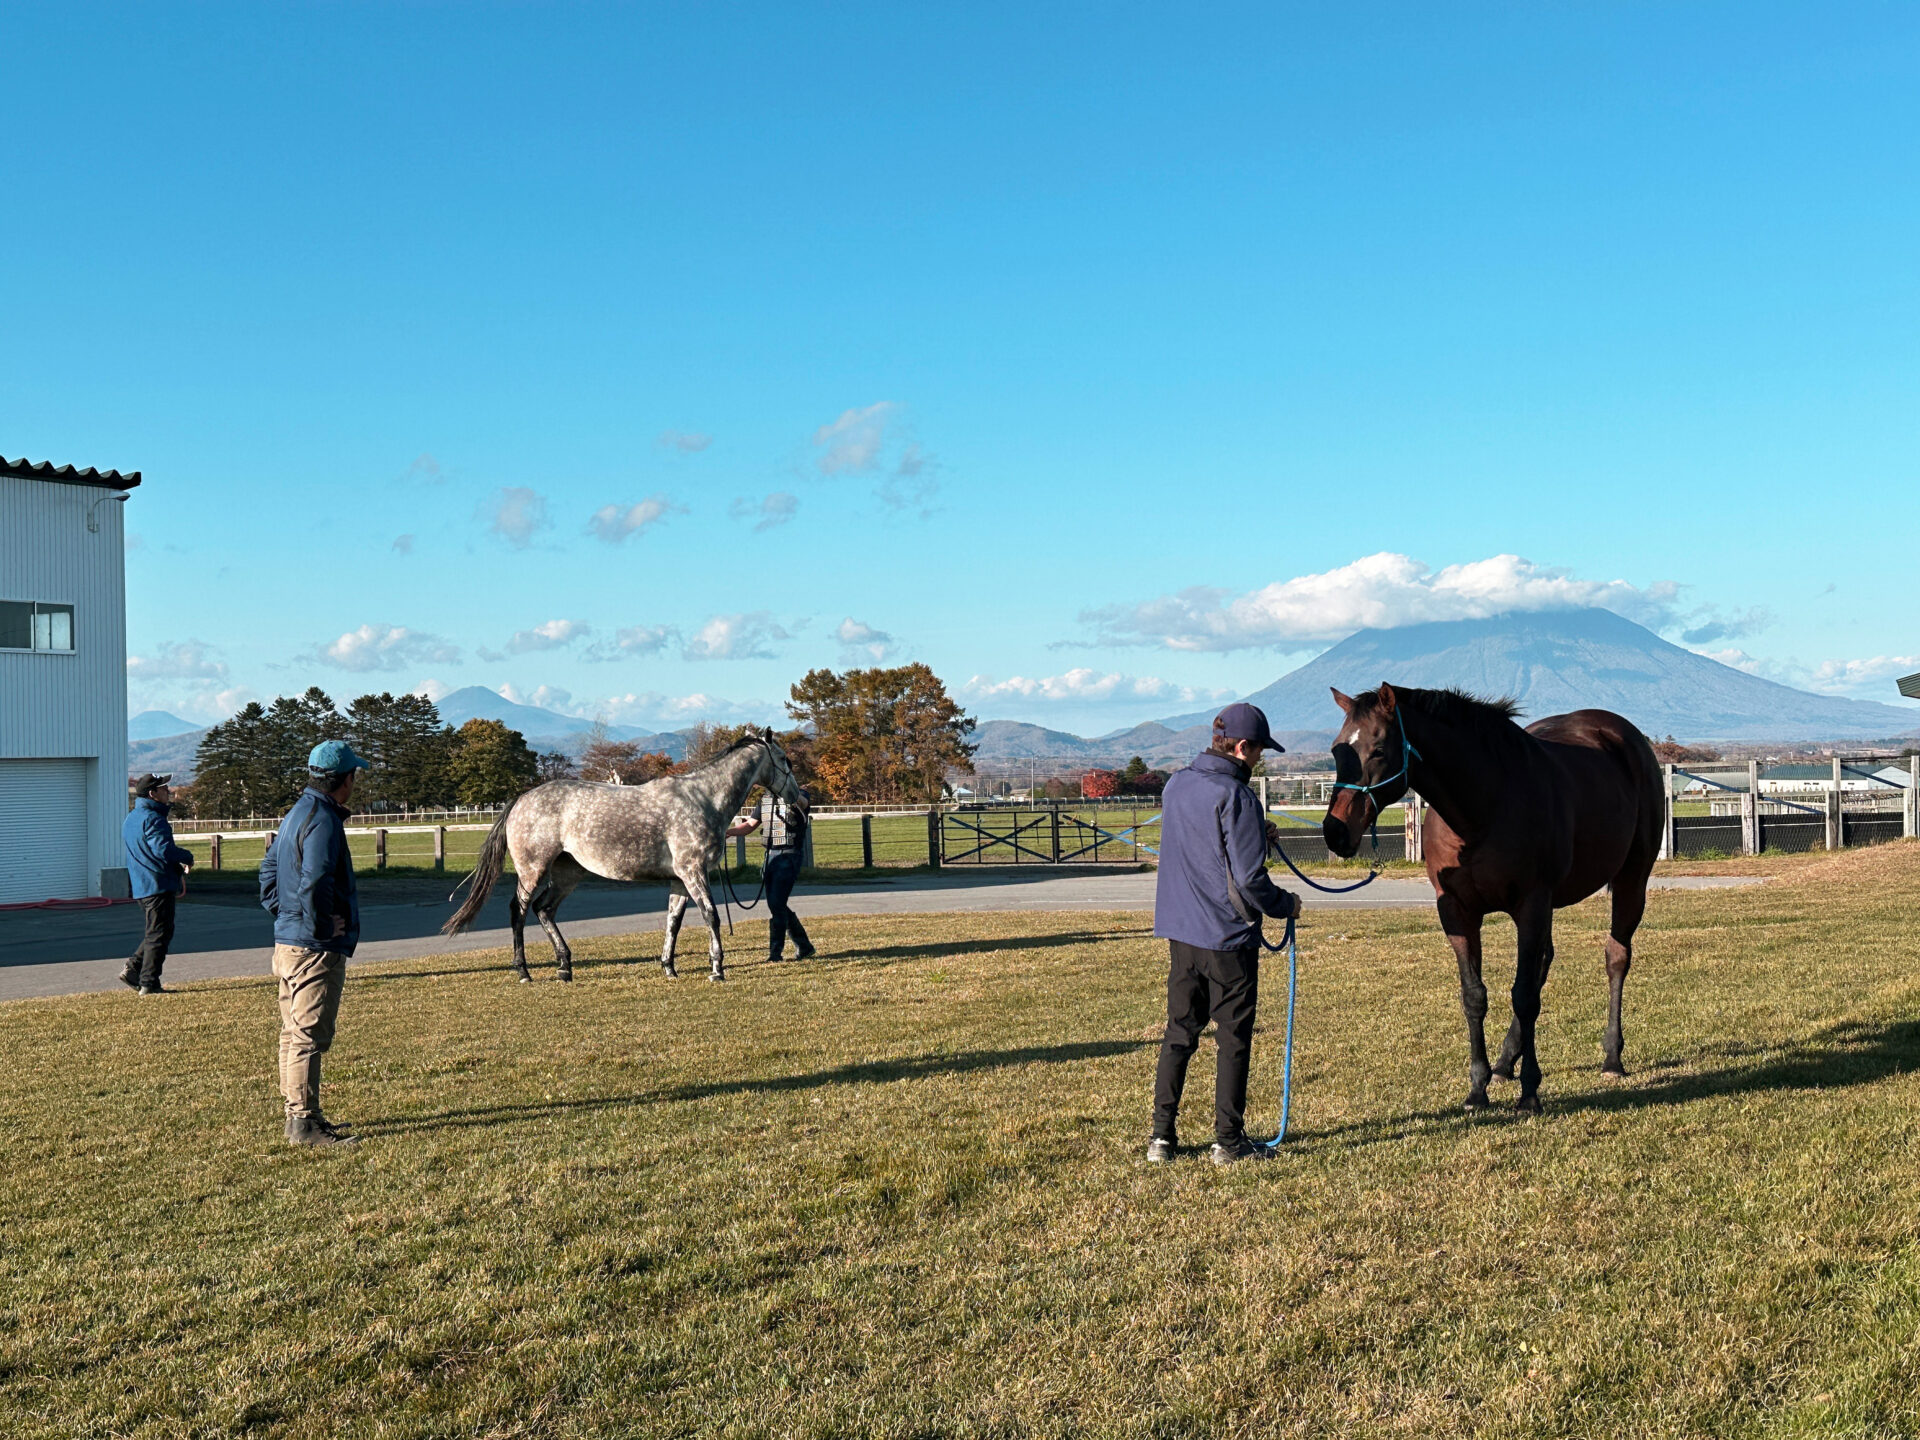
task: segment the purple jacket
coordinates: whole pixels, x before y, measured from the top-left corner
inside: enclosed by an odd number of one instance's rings
[[[1160,852],[1155,905],[1155,935],[1209,950],[1232,950],[1253,944],[1258,927],[1255,911],[1283,919],[1294,911],[1294,897],[1274,886],[1266,871],[1265,818],[1256,794],[1247,786],[1248,769],[1232,759],[1206,752],[1168,779],[1163,796]],[[1232,890],[1237,889],[1246,910],[1235,906]]]

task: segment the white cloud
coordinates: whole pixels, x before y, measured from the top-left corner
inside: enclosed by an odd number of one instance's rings
[[[709,447],[712,442],[712,436],[704,433],[696,432],[685,432],[671,429],[661,433],[657,441],[660,446],[684,454],[698,453]]]
[[[934,511],[934,501],[938,493],[937,462],[915,442],[907,445],[890,472],[882,480],[876,492],[883,505],[896,513],[914,512],[921,519],[930,518]]]
[[[1363,628],[1392,628],[1433,621],[1485,618],[1511,611],[1533,611],[1600,606],[1657,629],[1674,625],[1679,586],[1662,580],[1642,589],[1623,581],[1584,581],[1563,569],[1538,566],[1522,557],[1507,554],[1435,570],[1405,555],[1382,552],[1327,572],[1291,578],[1239,596],[1217,588],[1195,587],[1140,604],[1087,612],[1081,617],[1095,626],[1098,644],[1155,645],[1182,651],[1224,651],[1262,646],[1285,650],[1330,643]]]
[[[785,492],[773,492],[756,501],[750,497],[738,497],[732,502],[729,514],[736,520],[755,519],[754,532],[759,533],[788,523],[797,512],[798,500],[793,494]]]
[[[713,616],[704,623],[687,644],[682,657],[689,660],[720,660],[762,658],[778,658],[773,644],[791,639],[791,634],[766,611]]]
[[[608,543],[618,544],[630,536],[644,533],[648,528],[661,522],[672,513],[685,513],[685,507],[676,504],[663,494],[656,494],[630,506],[609,503],[596,511],[588,522],[587,530]]]
[[[661,654],[680,634],[675,627],[663,624],[653,626],[639,625],[622,628],[616,631],[611,641],[601,641],[583,651],[582,659],[596,662],[609,662]]]
[[[505,644],[507,654],[520,654],[558,649],[589,633],[591,627],[584,621],[568,619],[554,619],[530,629],[516,632]]]
[[[430,453],[423,452],[408,465],[404,478],[432,484],[441,483],[446,477],[445,472],[440,462]]]
[[[488,527],[515,548],[526,548],[538,531],[549,524],[545,498],[529,487],[504,487],[496,492],[482,513],[488,520]]]
[[[130,711],[136,712],[149,709],[167,710],[186,718],[210,722],[225,718],[258,696],[248,686],[231,684],[228,663],[206,642],[192,640],[162,643],[148,656],[129,656],[126,663]]]
[[[391,548],[402,555],[406,555],[412,552],[416,537],[411,532],[397,536],[392,543]]]
[[[780,705],[767,701],[732,701],[701,692],[678,696],[655,692],[633,692],[610,696],[575,706],[575,713],[585,716],[603,717],[610,722],[660,730],[681,729],[701,721],[723,724],[753,723],[768,724],[781,723],[784,718]]]
[[[1900,698],[1891,681],[1920,670],[1920,655],[1891,656],[1881,655],[1863,659],[1825,660],[1813,667],[1811,681],[1814,688],[1835,693],[1857,695],[1867,691],[1869,698],[1896,701]]]
[[[843,658],[865,658],[880,664],[897,652],[899,648],[893,636],[866,623],[849,616],[842,621],[834,633],[843,650]]]
[[[321,663],[351,672],[397,671],[419,664],[458,664],[461,658],[459,648],[439,636],[395,626],[364,624],[357,629],[346,632],[325,647],[301,657],[305,661]]]
[[[845,410],[835,421],[817,428],[812,443],[820,452],[816,462],[821,472],[828,475],[868,473],[877,468],[888,427],[900,408],[895,402],[881,401],[865,407]]]
[[[1102,673],[1089,668],[1075,668],[1058,675],[1038,677],[1014,676],[1004,681],[994,681],[990,676],[974,675],[963,688],[964,694],[977,699],[1020,699],[1053,702],[1131,702],[1146,699],[1183,703],[1209,703],[1231,699],[1235,692],[1230,689],[1182,685],[1151,676],[1136,676],[1118,672]]]
[[[126,662],[127,674],[131,680],[149,681],[162,680],[226,680],[230,667],[204,642],[190,638],[184,642],[164,642],[149,656],[129,656]]]
[[[454,687],[434,678],[430,678],[413,687],[412,693],[436,703],[447,695],[453,692]]]
[[[509,682],[498,687],[498,693],[513,704],[527,705],[550,710],[564,714],[579,713],[572,709],[572,694],[564,689],[543,684],[530,691],[524,691]]]

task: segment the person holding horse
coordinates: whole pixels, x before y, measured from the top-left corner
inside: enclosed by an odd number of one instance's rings
[[[796,800],[780,796],[769,796],[769,817],[765,837],[764,891],[769,913],[769,961],[783,961],[786,937],[790,934],[797,945],[796,960],[808,960],[817,953],[798,917],[788,905],[803,859],[812,792],[802,787]],[[725,833],[729,839],[761,829],[762,819],[756,815],[732,825]]]
[[[1216,1026],[1215,1140],[1210,1157],[1217,1166],[1272,1154],[1249,1140],[1243,1127],[1257,1001],[1261,914],[1284,920],[1300,914],[1300,898],[1273,885],[1264,865],[1273,828],[1247,782],[1264,749],[1282,752],[1261,709],[1237,702],[1215,717],[1210,748],[1169,779],[1164,791],[1155,908],[1155,936],[1169,941],[1168,1018],[1155,1079],[1152,1131],[1146,1157],[1150,1163],[1169,1163],[1177,1154],[1176,1120],[1188,1065],[1209,1018]]]

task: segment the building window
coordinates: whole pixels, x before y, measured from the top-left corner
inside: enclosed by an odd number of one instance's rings
[[[0,600],[0,650],[22,650],[71,653],[75,649],[73,606],[34,602]]]

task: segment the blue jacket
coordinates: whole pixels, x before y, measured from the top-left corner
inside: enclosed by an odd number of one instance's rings
[[[262,862],[260,873],[261,904],[275,915],[274,938],[277,943],[352,955],[356,947],[360,926],[355,877],[343,823],[349,813],[321,791],[308,787],[289,810]],[[335,935],[335,917],[345,920],[344,932]]]
[[[123,821],[122,833],[133,898],[142,899],[164,893],[181,891],[183,867],[191,864],[194,858],[190,852],[174,844],[168,816],[170,806],[141,795]]]
[[[1163,794],[1160,852],[1155,903],[1155,935],[1205,949],[1232,950],[1254,943],[1260,913],[1283,919],[1294,911],[1294,897],[1274,886],[1266,871],[1266,819],[1256,795],[1247,785],[1248,769],[1232,759],[1206,752],[1169,778]],[[1236,906],[1232,892],[1236,887],[1243,905]]]

